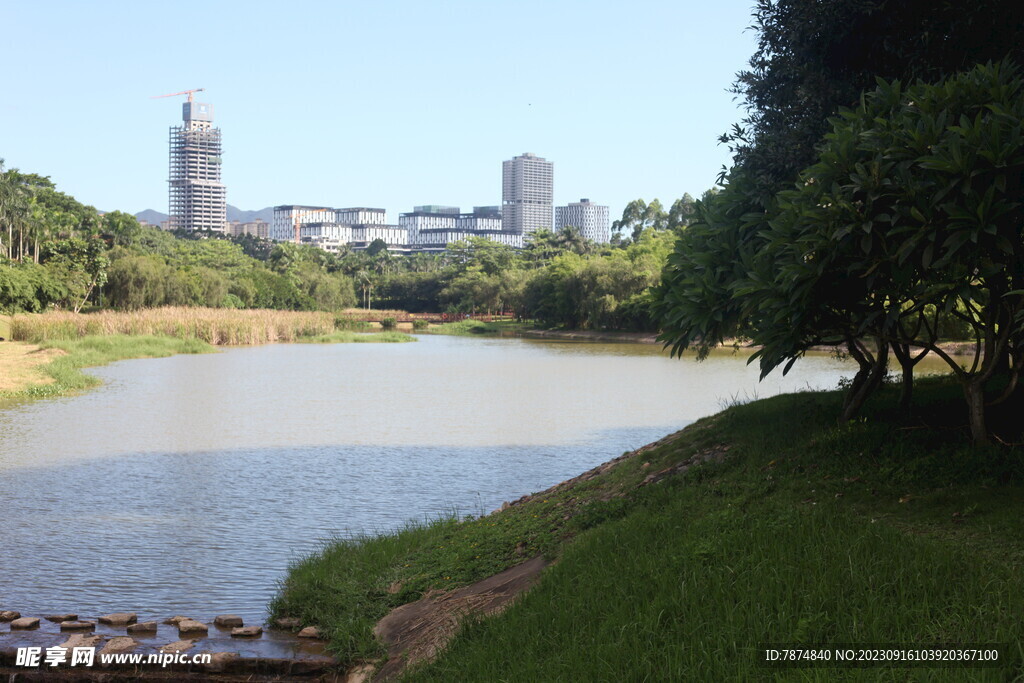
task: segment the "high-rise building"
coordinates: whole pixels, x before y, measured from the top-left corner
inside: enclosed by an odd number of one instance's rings
[[[502,217],[504,231],[526,236],[536,230],[552,228],[553,187],[553,164],[531,153],[524,154],[503,162]]]
[[[213,107],[209,104],[189,101],[183,104],[183,125],[170,127],[169,144],[170,157],[169,172],[169,227],[173,229],[226,231],[227,227],[226,208],[226,188],[221,182],[221,165],[222,153],[220,128],[213,128]]]
[[[589,199],[583,198],[578,202],[555,208],[555,229],[558,230],[565,227],[572,226],[579,229],[583,237],[598,243],[606,243],[610,241],[609,207],[591,203]]]

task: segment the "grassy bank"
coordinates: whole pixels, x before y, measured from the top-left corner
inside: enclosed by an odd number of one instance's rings
[[[1021,676],[1024,597],[1024,486],[1020,449],[975,450],[970,446],[958,388],[945,380],[920,381],[917,413],[905,418],[894,415],[895,391],[883,390],[856,423],[836,427],[839,393],[793,394],[736,406],[687,428],[677,438],[489,516],[459,523],[449,520],[383,537],[360,539],[333,546],[293,567],[272,609],[326,627],[337,652],[347,661],[380,656],[370,628],[391,607],[416,599],[426,590],[463,586],[541,552],[559,558],[533,590],[501,616],[468,625],[436,662],[409,675],[415,680],[745,680],[774,677],[757,656],[766,643],[877,644],[1006,643],[999,669],[804,669],[781,672],[781,677],[805,680],[1006,680]],[[705,465],[687,466],[695,457],[710,459]]]
[[[529,324],[511,321],[485,322],[478,320],[463,320],[455,322],[432,325],[429,329],[429,333],[460,336],[495,335],[515,332],[529,326]]]
[[[90,336],[74,340],[47,341],[38,346],[42,351],[57,350],[61,354],[54,356],[50,362],[35,369],[40,381],[24,388],[12,391],[0,392],[0,398],[7,399],[49,397],[77,392],[99,385],[100,379],[82,372],[83,368],[103,365],[120,360],[139,358],[156,358],[185,353],[206,353],[214,350],[212,346],[200,340],[153,336],[106,335],[102,336]]]
[[[414,337],[399,332],[359,333],[370,325],[343,313],[274,311],[168,307],[128,312],[103,311],[85,314],[62,312],[14,315],[10,320],[10,337],[28,344],[8,344],[0,356],[0,368],[10,376],[11,381],[0,382],[0,400],[56,396],[84,390],[98,384],[100,380],[80,370],[124,359],[162,357],[180,353],[206,353],[221,345],[243,345],[282,342],[335,343],[396,342],[415,341]]]
[[[340,329],[351,330],[364,328],[366,324],[343,313],[221,309],[207,308],[167,307],[134,311],[103,311],[86,314],[58,311],[39,314],[20,314],[13,316],[11,323],[11,339],[36,343],[55,340],[68,340],[97,335],[117,335],[164,336],[182,339],[196,339],[214,345],[247,345],[294,341],[302,337],[330,334]]]
[[[370,342],[383,343],[401,343],[415,341],[415,337],[402,332],[392,331],[373,333],[360,333],[349,331],[338,331],[332,333],[299,338],[295,341],[303,343],[318,343],[322,344],[345,343],[366,343]]]

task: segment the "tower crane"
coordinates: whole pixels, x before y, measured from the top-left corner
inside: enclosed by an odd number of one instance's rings
[[[152,96],[151,99],[170,97],[181,95],[188,95],[188,102],[193,102],[193,93],[198,92],[204,91],[204,88],[198,88],[170,94],[157,96]]]

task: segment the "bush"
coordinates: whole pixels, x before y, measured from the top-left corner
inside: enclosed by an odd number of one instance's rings
[[[386,317],[381,320],[381,325],[383,329],[388,330],[394,330],[397,326],[397,319],[393,317]]]
[[[426,330],[430,324],[425,320],[417,319],[413,321],[413,329],[419,331]]]

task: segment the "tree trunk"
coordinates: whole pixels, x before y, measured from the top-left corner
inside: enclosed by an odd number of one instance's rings
[[[975,377],[964,384],[964,390],[969,412],[969,421],[974,445],[983,445],[991,443],[985,420],[985,403],[983,383]]]
[[[851,421],[858,413],[867,399],[881,384],[886,372],[888,361],[888,344],[884,342],[879,342],[877,350],[873,359],[859,353],[853,354],[861,365],[860,369],[854,379],[852,387],[844,402],[844,406],[839,419],[840,424]]]

